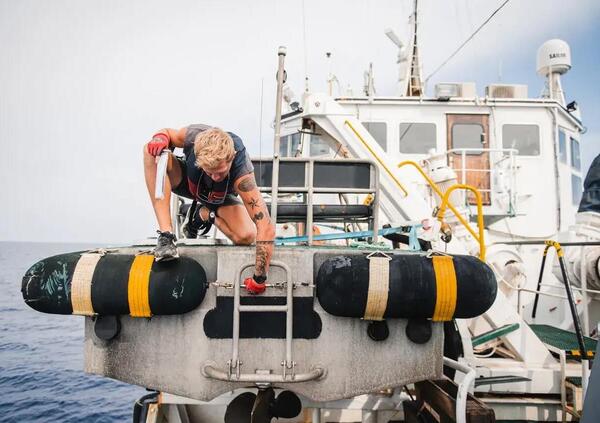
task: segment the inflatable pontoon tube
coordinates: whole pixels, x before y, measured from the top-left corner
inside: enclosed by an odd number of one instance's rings
[[[134,317],[149,317],[153,315],[169,315],[186,313],[196,308],[203,300],[207,287],[206,275],[202,266],[191,258],[183,257],[172,261],[155,263],[153,255],[138,255],[111,253],[70,253],[50,257],[40,261],[31,267],[23,277],[22,288],[23,298],[28,305],[37,311],[54,314],[103,315],[130,315]]]
[[[480,315],[490,308],[496,298],[497,284],[493,271],[483,262],[472,256],[429,255],[413,253],[399,253],[381,256],[356,253],[340,256],[328,257],[319,267],[316,279],[317,297],[320,304],[326,312],[336,316],[362,318],[369,320],[381,320],[385,318],[431,318],[435,321],[448,321],[454,318],[472,318]]]

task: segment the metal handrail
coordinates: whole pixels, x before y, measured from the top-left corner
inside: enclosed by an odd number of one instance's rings
[[[582,375],[582,388],[584,399],[586,394],[590,372],[590,363],[586,348],[582,330],[573,296],[572,289],[566,271],[564,261],[564,253],[561,244],[552,240],[546,240],[545,244],[539,278],[538,279],[537,291],[541,290],[540,289],[548,251],[550,248],[554,248],[557,254],[566,293],[580,350],[581,355]],[[532,318],[535,318],[536,311],[539,297],[539,293],[536,293],[532,313]],[[586,302],[584,307],[588,307]]]
[[[343,163],[349,163],[368,164],[373,175],[369,177],[369,188],[344,188],[314,187],[315,164],[332,163],[340,163],[340,159],[291,158],[283,158],[280,162],[303,163],[305,167],[305,185],[292,187],[282,186],[278,186],[278,192],[285,193],[305,193],[307,210],[306,217],[306,228],[312,228],[314,220],[313,209],[313,204],[314,194],[342,193],[363,194],[372,194],[374,198],[372,205],[372,215],[373,235],[372,239],[374,243],[378,243],[379,209],[380,184],[379,169],[375,162],[369,159],[343,159]],[[272,187],[265,186],[258,189],[262,192],[271,192],[271,203],[273,203],[274,196],[274,192]],[[306,230],[308,246],[313,244],[313,232],[310,230]],[[268,161],[260,158],[254,161]]]
[[[240,369],[241,363],[239,359],[239,338],[240,316],[240,311],[250,311],[254,312],[261,311],[270,311],[267,306],[260,306],[261,308],[243,310],[240,301],[240,284],[243,271],[253,266],[255,263],[247,263],[239,268],[234,281],[234,299],[233,322],[232,351],[232,358],[229,364],[230,369],[235,368],[238,380],[240,375]],[[277,310],[286,312],[286,327],[285,360],[283,363],[283,377],[286,378],[286,369],[293,369],[294,364],[292,356],[293,318],[293,283],[291,279],[292,271],[286,263],[278,261],[271,261],[271,267],[277,267],[283,269],[285,273],[286,287],[286,299],[285,310]]]
[[[562,418],[562,422],[566,422],[567,403],[566,388],[565,381],[566,383],[566,356],[565,351],[554,347],[548,344],[545,344],[546,348],[550,351],[558,355],[560,363],[561,381],[560,391],[561,397]]]
[[[516,201],[516,157],[518,154],[518,150],[513,148],[499,148],[495,149],[487,148],[460,148],[447,150],[443,153],[447,158],[456,157],[457,155],[461,157],[461,166],[458,168],[451,167],[456,171],[461,173],[460,183],[467,184],[467,174],[483,174],[498,175],[497,165],[505,160],[509,161],[508,185],[506,191],[509,196],[508,213],[510,215],[514,214],[514,209]],[[483,153],[491,153],[489,154],[500,153],[504,156],[495,162],[493,167],[491,164],[491,156],[489,157],[490,163],[489,168],[485,169],[466,168],[466,159],[470,152]],[[490,196],[494,194],[494,179],[490,179],[490,189],[480,189],[480,192],[487,192]]]
[[[580,292],[585,292],[595,294],[600,294],[600,290],[589,289],[585,289],[576,287],[571,287],[572,290]],[[562,289],[560,290],[564,289],[564,285],[546,283],[544,284],[539,285],[541,286],[551,288]]]
[[[276,102],[276,111],[274,131],[274,149],[272,173],[272,189],[271,212],[271,217],[276,224],[277,221],[278,190],[279,172],[279,162],[280,140],[281,116],[281,110],[283,94],[283,87],[285,75],[284,65],[286,53],[286,47],[280,46],[278,50],[278,66],[277,79]]]
[[[416,162],[412,161],[403,161],[397,165],[399,168],[408,165],[415,167],[428,183],[429,185],[440,198],[440,199],[444,199],[444,194],[439,187],[423,170]],[[466,220],[462,216],[462,215],[452,204],[448,202],[447,206],[454,214],[463,226],[467,229],[474,239],[478,240],[478,236],[472,229]]]
[[[317,366],[305,373],[295,373],[296,364],[293,360],[292,350],[293,332],[293,283],[291,279],[291,269],[284,262],[272,261],[270,266],[282,268],[285,272],[286,278],[286,304],[282,306],[256,305],[240,305],[240,282],[243,271],[253,266],[252,262],[241,266],[236,273],[236,277],[233,284],[234,292],[233,328],[232,341],[232,357],[227,363],[228,371],[220,370],[215,362],[211,361],[205,362],[202,368],[202,373],[205,377],[218,380],[233,382],[272,383],[285,383],[304,382],[321,378],[326,374],[325,369]],[[270,373],[266,374],[260,373],[241,373],[240,367],[242,363],[239,359],[239,338],[240,312],[260,312],[263,311],[286,312],[286,330],[285,359],[282,363],[282,374]]]
[[[486,250],[484,238],[484,232],[483,211],[481,195],[475,187],[464,184],[455,184],[447,189],[443,197],[442,202],[438,211],[437,217],[440,222],[442,222],[446,211],[446,207],[450,207],[449,197],[452,192],[457,189],[461,189],[468,190],[474,193],[477,204],[477,220],[479,235],[475,235],[473,231],[470,229],[470,225],[463,223],[464,219],[460,221],[471,233],[479,244],[480,249],[479,258],[483,261],[485,261]]]
[[[228,373],[218,369],[214,362],[207,362],[202,369],[202,374],[206,377],[218,380],[232,382],[267,383],[294,383],[305,382],[318,379],[325,375],[325,371],[323,368],[317,367],[305,373],[295,374],[293,378],[284,377],[282,374],[241,374],[233,380],[228,374]]]
[[[457,423],[466,423],[466,407],[469,391],[474,382],[477,374],[476,370],[447,357],[443,357],[443,363],[444,365],[459,371],[465,374],[464,378],[459,384],[456,397],[456,405],[455,418]]]
[[[278,261],[271,261],[271,267],[279,267],[285,271],[286,289],[286,304],[282,306],[254,305],[240,305],[240,284],[243,271],[253,266],[253,263],[248,263],[241,266],[236,273],[233,286],[234,290],[234,300],[232,346],[232,356],[228,363],[228,371],[223,371],[218,368],[217,364],[211,361],[205,363],[202,369],[202,374],[208,378],[225,381],[261,383],[279,383],[304,382],[320,378],[325,375],[325,369],[316,367],[306,373],[296,374],[295,369],[296,364],[293,360],[292,350],[293,332],[293,283],[291,279],[291,270],[286,263]],[[268,373],[264,374],[241,373],[240,367],[242,363],[239,359],[239,340],[240,312],[260,312],[269,311],[286,312],[286,323],[285,360],[281,363],[283,368],[281,374]]]
[[[558,242],[551,240],[547,240],[545,243],[540,271],[537,288],[539,292],[543,276],[547,256],[549,248],[554,248],[558,258],[562,276],[572,317],[575,330],[581,353],[582,361],[588,359],[584,340],[578,315],[573,297],[572,291],[564,263],[564,253],[561,246]],[[535,318],[539,298],[539,294],[536,294],[532,312],[532,318]]]
[[[481,152],[500,152],[502,153],[507,152],[511,154],[516,154],[518,153],[518,149],[509,148],[505,149],[505,148],[500,149],[480,148],[461,148],[459,149],[452,149],[446,150],[446,153],[468,152],[468,151]]]

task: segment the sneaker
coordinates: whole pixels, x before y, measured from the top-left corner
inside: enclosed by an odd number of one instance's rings
[[[155,262],[172,260],[178,258],[179,256],[175,243],[176,239],[175,235],[170,232],[166,231],[165,232],[157,231],[158,235],[157,245],[154,251]]]
[[[189,207],[184,220],[181,227],[181,230],[185,237],[189,239],[193,239],[197,238],[198,234],[199,218],[197,218],[197,211],[196,202],[193,202],[191,206]]]
[[[208,220],[204,222],[200,216],[200,211],[202,207],[195,202],[194,201],[187,211],[186,216],[182,224],[181,229],[186,238],[193,239],[197,238],[199,235],[202,236],[206,235],[211,228],[216,218],[216,212],[209,210]]]

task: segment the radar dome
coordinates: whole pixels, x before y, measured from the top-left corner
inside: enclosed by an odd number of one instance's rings
[[[571,67],[571,54],[569,45],[565,41],[558,39],[553,39],[545,42],[537,51],[537,73],[543,76],[547,76],[550,72],[562,74],[566,73]]]

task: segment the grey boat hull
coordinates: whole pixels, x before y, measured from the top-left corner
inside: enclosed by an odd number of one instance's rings
[[[210,285],[202,304],[191,312],[181,315],[144,318],[120,317],[121,327],[120,334],[110,341],[102,340],[95,335],[93,318],[85,317],[85,371],[156,390],[203,401],[208,401],[228,391],[256,385],[251,382],[236,379],[236,369],[230,375],[228,363],[233,357],[232,338],[207,336],[205,318],[217,308],[218,297],[223,301],[233,296],[233,283],[242,268],[254,262],[254,247],[212,246],[180,246],[180,254],[196,259],[203,267]],[[357,253],[355,249],[278,247],[272,260],[287,264],[291,273],[289,277],[294,284],[294,299],[304,298],[309,301],[321,324],[318,336],[295,337],[292,341],[293,370],[287,368],[285,381],[273,382],[273,386],[293,391],[314,401],[333,401],[441,376],[443,351],[443,323],[432,323],[432,336],[425,344],[417,344],[408,339],[406,332],[407,319],[388,319],[389,338],[376,342],[367,335],[368,321],[334,316],[325,312],[315,299],[313,280],[318,265],[319,253]],[[281,377],[286,356],[285,338],[245,338],[241,335],[239,342],[239,372],[243,375],[260,375],[264,379]],[[281,267],[271,267],[269,282],[279,285],[267,288],[266,297],[285,297],[284,281],[288,278]],[[230,380],[218,380],[207,373],[207,369],[216,369],[219,373],[231,376]],[[118,253],[135,253],[143,249],[133,247],[119,250]],[[250,266],[241,275],[241,280],[253,271]],[[314,380],[300,381],[304,377],[319,374]],[[249,314],[241,313],[241,321]]]

